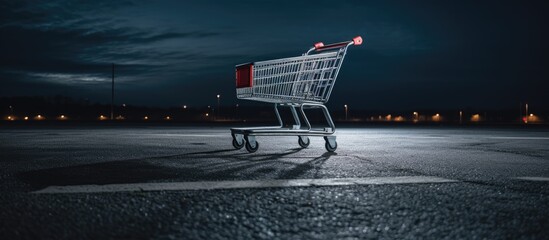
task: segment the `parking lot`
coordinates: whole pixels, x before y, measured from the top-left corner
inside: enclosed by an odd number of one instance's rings
[[[548,129],[457,127],[380,127],[340,128],[337,133],[338,149],[334,154],[325,151],[323,138],[312,138],[308,148],[300,148],[295,137],[257,137],[260,147],[256,153],[233,149],[229,127],[147,126],[26,127],[18,126],[0,128],[0,201],[1,237],[11,238],[154,238],[158,239],[291,238],[451,238],[532,238],[543,239],[549,235],[549,133]]]

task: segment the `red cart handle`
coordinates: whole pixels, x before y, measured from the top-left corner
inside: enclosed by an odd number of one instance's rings
[[[331,49],[344,47],[352,43],[352,45],[361,45],[363,41],[364,40],[360,37],[362,36],[357,36],[351,41],[349,41],[325,45],[321,42],[315,43],[314,46],[315,50],[318,51],[326,50]]]

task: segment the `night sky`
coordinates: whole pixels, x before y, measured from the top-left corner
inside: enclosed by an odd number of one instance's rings
[[[520,102],[529,102],[532,107],[549,109],[548,91],[549,63],[549,5],[543,1],[264,1],[102,1],[13,1],[0,2],[0,96],[64,95],[96,102],[110,103],[111,62],[116,64],[116,103],[153,106],[208,105],[216,103],[216,95],[221,94],[221,105],[244,103],[235,98],[234,64],[300,55],[316,42],[328,43],[349,40],[358,35],[364,38],[364,45],[350,48],[330,100],[330,105],[348,104],[354,109],[479,108],[518,108]]]

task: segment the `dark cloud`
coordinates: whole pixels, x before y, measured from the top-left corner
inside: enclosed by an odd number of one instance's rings
[[[339,105],[345,103],[365,108],[468,107],[505,107],[521,101],[536,101],[546,106],[549,101],[543,101],[548,84],[548,59],[547,4],[543,1],[462,1],[452,2],[430,1],[411,2],[407,1],[341,1],[336,4],[332,1],[184,1],[147,2],[143,1],[45,1],[0,1],[0,86],[2,95],[21,95],[55,93],[89,97],[102,102],[105,95],[96,92],[108,90],[111,64],[115,62],[121,101],[155,105],[210,104],[217,93],[223,93],[225,103],[235,103],[233,80],[234,65],[239,63],[300,55],[315,41],[336,42],[358,35],[365,36],[365,46],[351,48],[342,70],[330,104]]]
[[[87,3],[77,4],[71,2],[53,1],[48,3],[40,4],[17,2],[10,2],[2,3],[3,21],[0,30],[0,51],[6,56],[0,60],[0,68],[5,78],[13,78],[13,74],[18,74],[18,79],[25,79],[31,81],[47,81],[59,84],[83,84],[98,83],[102,81],[90,81],[90,79],[102,79],[106,81],[111,80],[106,77],[111,63],[116,63],[117,69],[122,70],[125,77],[121,79],[137,81],[141,77],[155,74],[161,71],[167,73],[179,70],[170,68],[169,63],[183,59],[193,57],[198,58],[196,54],[179,51],[165,51],[161,48],[151,49],[155,44],[170,40],[193,39],[200,39],[217,36],[219,33],[208,31],[194,30],[185,32],[181,31],[143,28],[129,25],[122,21],[118,22],[99,13],[133,5],[126,2],[112,3],[108,1],[91,5]]]

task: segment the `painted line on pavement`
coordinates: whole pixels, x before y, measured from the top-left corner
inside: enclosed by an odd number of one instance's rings
[[[549,140],[549,137],[488,137],[486,138],[493,139],[504,139],[521,140]]]
[[[549,181],[549,177],[517,177],[516,179],[522,180],[533,181]]]
[[[318,179],[296,179],[258,180],[228,181],[179,182],[147,183],[116,184],[100,185],[51,186],[44,189],[33,192],[36,193],[88,193],[111,192],[148,191],[170,191],[193,190],[237,189],[248,188],[271,188],[294,187],[331,186],[360,185],[408,184],[429,183],[448,183],[459,182],[455,180],[431,176],[399,176],[397,177],[378,177],[356,178],[340,178]]]
[[[228,137],[226,136],[230,137],[231,136],[229,132],[229,134],[175,134],[167,133],[165,134],[128,134],[126,135],[136,136],[140,136],[151,137],[149,136],[156,137]]]

